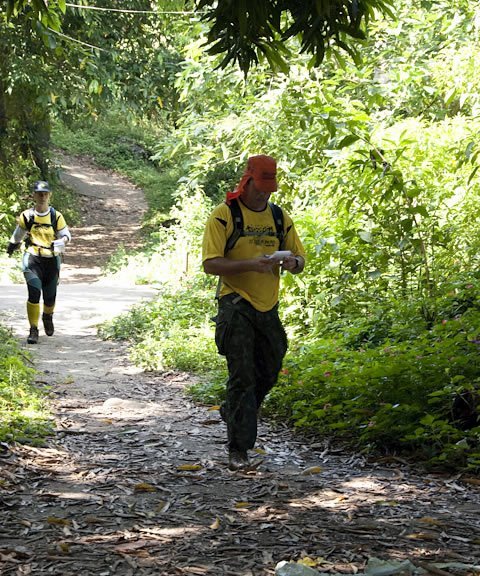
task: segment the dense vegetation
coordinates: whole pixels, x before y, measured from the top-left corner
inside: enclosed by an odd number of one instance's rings
[[[358,46],[357,64],[337,52],[315,69],[295,37],[289,40],[289,73],[275,74],[264,62],[249,70],[248,79],[236,68],[217,68],[221,59],[202,50],[202,34],[209,34],[201,22],[178,18],[155,70],[146,65],[141,71],[144,106],[132,104],[133,82],[120,89],[128,69],[127,50],[118,49],[118,82],[104,83],[100,74],[115,67],[114,60],[99,64],[97,95],[106,90],[115,104],[107,114],[98,100],[95,115],[80,115],[67,105],[56,110],[54,141],[72,152],[92,154],[101,163],[122,171],[145,187],[151,209],[145,224],[146,242],[143,254],[117,256],[111,264],[111,273],[126,265],[143,282],[157,282],[163,287],[157,302],[136,309],[102,329],[106,337],[131,338],[133,359],[148,369],[178,368],[202,373],[202,383],[191,391],[199,400],[217,403],[223,394],[224,366],[213,345],[214,280],[201,273],[199,251],[204,222],[210,210],[236,182],[238,171],[249,153],[266,152],[279,159],[280,189],[276,198],[293,216],[308,253],[308,265],[303,275],[283,277],[282,311],[290,339],[290,350],[279,384],[267,401],[268,412],[304,430],[354,443],[365,451],[407,452],[434,465],[480,470],[479,428],[474,419],[480,380],[479,346],[480,340],[479,234],[478,119],[479,108],[477,59],[480,48],[480,10],[469,2],[399,2],[397,20],[370,21],[370,37]],[[89,34],[100,43],[103,18],[97,15]],[[10,208],[18,193],[10,188],[10,196],[0,198]],[[115,119],[129,111],[130,125]],[[153,32],[152,21],[145,21],[145,32]],[[160,89],[162,106],[154,107]]]
[[[0,335],[2,344],[0,348],[0,412],[1,416],[0,423],[0,440],[9,442],[13,441],[34,443],[39,442],[47,433],[51,432],[51,424],[44,403],[46,389],[34,384],[35,371],[29,364],[29,358],[21,351],[18,343],[6,329],[0,327]]]

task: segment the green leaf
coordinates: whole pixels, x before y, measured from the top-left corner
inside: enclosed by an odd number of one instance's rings
[[[426,207],[422,205],[416,205],[418,206],[413,206],[408,209],[408,212],[412,214],[420,214],[421,216],[428,217],[429,213]]]
[[[14,12],[15,8],[15,0],[7,0],[6,18],[8,22],[9,19],[10,20],[11,17]]]
[[[355,135],[351,134],[346,136],[338,143],[337,147],[341,149],[350,145],[359,140],[359,137]]]
[[[372,235],[371,232],[364,230],[358,232],[358,236],[365,242],[368,243],[372,243],[373,241]]]
[[[467,183],[469,186],[471,182],[480,167],[480,165],[477,165],[472,171],[469,176],[468,181],[467,179]]]
[[[467,146],[465,150],[465,157],[468,159],[470,159],[472,152],[474,148],[475,144],[472,140]]]
[[[412,229],[414,222],[412,219],[408,218],[405,218],[400,221],[400,225],[405,231],[410,232]]]
[[[378,279],[378,278],[382,276],[382,274],[380,270],[373,270],[375,271],[368,272],[367,277],[372,280]]]
[[[331,306],[334,307],[338,306],[342,301],[343,300],[343,296],[341,295],[336,295],[331,301]]]

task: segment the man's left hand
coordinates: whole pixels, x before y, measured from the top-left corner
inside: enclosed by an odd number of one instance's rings
[[[285,270],[292,272],[301,271],[303,268],[303,260],[301,257],[292,255],[288,257],[283,260],[282,269]]]

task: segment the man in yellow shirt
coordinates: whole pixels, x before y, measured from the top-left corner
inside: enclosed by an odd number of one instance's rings
[[[23,211],[19,217],[17,226],[10,239],[7,250],[10,256],[19,246],[25,238],[25,251],[23,256],[22,267],[28,290],[27,313],[30,326],[30,331],[27,340],[28,344],[37,344],[39,335],[38,328],[40,314],[40,299],[43,294],[43,308],[42,319],[46,335],[51,337],[54,333],[53,314],[55,305],[61,260],[59,255],[63,250],[72,237],[62,214],[49,205],[51,193],[48,181],[38,181],[33,184],[34,207]]]
[[[218,310],[215,339],[219,353],[226,356],[229,374],[226,399],[221,408],[221,414],[227,425],[230,470],[249,468],[248,450],[254,448],[257,432],[257,414],[262,402],[277,380],[287,348],[287,338],[278,314],[278,302],[280,271],[285,270],[295,274],[303,270],[305,263],[305,253],[290,216],[269,202],[270,194],[277,190],[276,161],[271,156],[257,155],[249,158],[243,177],[234,192],[227,194],[226,202],[216,207],[210,216],[204,233],[202,256],[204,272],[220,276]],[[231,239],[234,235],[237,239],[232,246]]]

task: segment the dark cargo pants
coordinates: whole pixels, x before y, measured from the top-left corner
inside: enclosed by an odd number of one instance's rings
[[[215,339],[219,353],[226,356],[229,374],[226,398],[222,412],[227,424],[229,449],[238,450],[245,450],[253,448],[257,434],[257,412],[266,395],[276,383],[287,348],[287,340],[285,332],[278,315],[278,306],[267,312],[257,311],[252,305],[236,294],[230,294],[221,298],[219,302]]]

